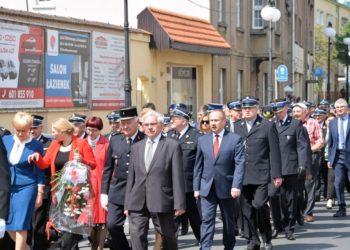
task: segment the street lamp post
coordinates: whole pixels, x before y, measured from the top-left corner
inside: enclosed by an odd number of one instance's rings
[[[124,86],[125,96],[125,105],[126,107],[131,106],[131,89],[132,91],[130,76],[130,64],[129,45],[129,32],[128,13],[128,1],[124,0],[124,28],[125,48],[125,82]]]
[[[336,33],[335,29],[333,28],[332,27],[332,23],[330,22],[328,22],[328,26],[324,29],[324,33],[327,38],[328,36],[328,50],[327,67],[327,72],[328,70],[327,77],[327,88],[326,97],[329,102],[331,100],[330,95],[330,89],[331,85],[330,80],[330,67],[331,49],[331,39],[335,37]]]
[[[345,90],[345,98],[347,102],[349,98],[349,59],[350,53],[349,49],[350,43],[350,37],[346,37],[343,39],[343,43],[347,46],[346,61],[346,75]]]
[[[264,7],[261,11],[261,16],[264,20],[269,22],[269,48],[268,52],[269,56],[268,77],[268,88],[267,90],[268,94],[268,103],[271,103],[273,94],[272,75],[272,32],[273,28],[272,27],[272,22],[276,22],[280,19],[281,15],[281,12],[274,6],[274,2],[273,0],[269,0],[269,1],[268,5],[264,6]]]

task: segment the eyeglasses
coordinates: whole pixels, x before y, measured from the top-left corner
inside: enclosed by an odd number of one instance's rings
[[[203,120],[202,119],[201,124],[209,124],[209,120]]]
[[[96,128],[87,128],[86,130],[88,131],[86,132],[95,133],[99,130]]]
[[[343,109],[348,107],[346,106],[337,106],[339,107],[335,107],[335,109]]]

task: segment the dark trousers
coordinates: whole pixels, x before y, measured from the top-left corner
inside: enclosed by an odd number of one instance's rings
[[[247,231],[245,227],[245,234],[250,244],[256,245],[260,245],[260,241],[258,231],[259,230],[262,238],[264,242],[270,242],[272,238],[272,231],[270,221],[270,210],[267,204],[268,200],[268,184],[262,184],[260,185],[243,185],[242,196],[241,200],[242,202],[242,208],[244,220],[246,221]]]
[[[50,199],[43,199],[43,205],[38,208],[34,209],[32,220],[32,230],[28,231],[28,238],[32,239],[33,241],[32,246],[33,244],[33,250],[45,250],[49,248],[50,244],[51,243],[47,240],[46,231],[45,233],[46,226],[49,216],[49,212],[51,201]]]
[[[11,238],[7,232],[5,232],[4,238],[0,239],[0,249],[3,250],[15,250],[15,243]]]
[[[317,201],[318,199],[322,197],[325,198],[327,197],[328,179],[328,170],[327,163],[328,162],[324,161],[323,157],[321,157],[319,167],[319,174],[317,179],[316,190],[315,196]]]
[[[330,199],[331,199],[335,198],[336,194],[335,196],[335,176],[333,168],[328,168],[328,174],[327,191],[327,200]]]
[[[300,218],[304,216],[304,214],[306,203],[306,197],[305,184],[305,180],[304,178],[302,179],[298,179],[298,193],[297,210],[297,218]]]
[[[223,222],[223,244],[225,250],[231,250],[234,248],[236,240],[235,239],[235,221],[234,198],[220,199],[216,196],[216,193],[214,183],[207,197],[201,197],[202,222],[201,229],[201,250],[207,250],[211,249],[214,235],[215,231],[215,222],[217,206],[219,205],[221,211]]]
[[[305,208],[304,215],[312,215],[315,204],[316,198],[316,194],[317,180],[319,173],[319,163],[320,153],[316,152],[318,153],[312,153],[312,178],[309,180],[305,180],[305,186],[306,196],[305,201],[306,205]]]
[[[81,239],[81,235],[71,233],[64,231],[60,234],[62,234],[61,241],[62,239],[61,246],[61,250],[77,250],[79,249],[78,245],[79,243],[79,239]]]
[[[181,216],[179,222],[177,223],[177,227],[179,227],[180,223],[184,223],[183,220],[189,220],[192,230],[197,240],[200,241],[200,233],[201,219],[198,208],[196,199],[194,197],[194,192],[186,192],[186,213]]]
[[[298,186],[298,182],[297,175],[288,175],[283,177],[284,181],[283,181],[282,185],[276,193],[270,197],[270,205],[272,217],[273,222],[276,230],[280,230],[284,229],[286,233],[287,232],[294,232],[295,224],[296,224],[297,210]]]
[[[148,242],[147,238],[149,226],[149,219],[151,218],[156,230],[161,234],[162,241],[162,245],[163,249],[168,250],[177,250],[176,229],[174,219],[174,213],[153,213],[149,212],[145,206],[141,211],[129,211],[129,222],[131,241],[132,249],[139,250],[148,250]]]
[[[341,151],[337,150],[334,164],[335,184],[335,188],[337,199],[337,200],[339,207],[345,208],[346,206],[344,194],[344,190],[346,179],[350,180],[350,172],[349,168],[345,165],[345,151]]]
[[[108,231],[112,239],[111,244],[111,248],[109,249],[116,250],[129,250],[130,248],[129,243],[124,232],[124,225],[126,218],[124,214],[124,206],[122,205],[117,205],[110,202],[108,205],[107,225]]]

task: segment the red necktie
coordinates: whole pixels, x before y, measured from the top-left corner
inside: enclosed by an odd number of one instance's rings
[[[219,135],[216,134],[215,137],[213,146],[214,152],[214,158],[216,159],[218,155],[219,147]]]

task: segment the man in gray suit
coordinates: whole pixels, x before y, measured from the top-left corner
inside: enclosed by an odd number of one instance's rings
[[[176,228],[175,229],[174,215],[179,216],[185,212],[186,197],[185,194],[184,174],[182,164],[182,152],[179,143],[171,138],[167,138],[162,135],[163,116],[155,111],[151,111],[142,116],[142,126],[147,137],[143,140],[131,147],[131,159],[128,176],[125,201],[125,215],[129,216],[129,221],[131,241],[133,249],[142,250],[147,250],[148,244],[147,238],[149,217],[151,218],[156,229],[161,234],[163,248],[169,250],[177,249]]]
[[[240,136],[225,130],[225,121],[226,123],[225,113],[221,110],[215,110],[210,113],[209,118],[212,133],[209,133],[199,138],[198,141],[193,183],[194,195],[197,199],[201,197],[202,222],[201,229],[201,249],[206,250],[211,249],[215,230],[215,221],[217,206],[219,204],[222,215],[224,227],[223,234],[223,244],[225,250],[232,250],[235,245],[235,230],[234,217],[235,213],[234,204],[234,200],[240,196],[243,180],[245,159],[243,142]]]

